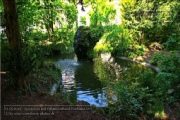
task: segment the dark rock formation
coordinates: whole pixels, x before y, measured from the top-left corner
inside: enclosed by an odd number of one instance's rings
[[[76,32],[74,40],[74,50],[77,56],[78,60],[87,59],[91,59],[94,57],[90,55],[92,55],[94,46],[95,46],[102,34],[102,31],[99,31],[100,28],[90,28],[92,29],[88,28],[90,27],[80,26]]]

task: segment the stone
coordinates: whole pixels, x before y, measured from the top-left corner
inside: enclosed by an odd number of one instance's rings
[[[174,89],[169,89],[168,92],[168,94],[172,94],[174,91]]]
[[[88,53],[89,42],[91,38],[90,33],[90,28],[81,26],[81,27],[78,28],[75,35],[74,42],[74,50],[76,54],[78,59],[88,58],[87,51]]]
[[[111,56],[112,57],[110,53],[101,53],[100,56],[102,61],[104,62],[108,62],[109,60],[110,58],[111,60]]]
[[[84,26],[80,26],[77,30],[75,34],[74,43],[74,52],[76,53],[78,60],[87,59],[92,59],[93,57],[93,49],[96,44],[99,40],[99,39],[102,35],[102,31],[99,31],[102,29],[98,28],[92,28]]]

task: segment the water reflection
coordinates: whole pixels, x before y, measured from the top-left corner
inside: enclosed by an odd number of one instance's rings
[[[108,100],[108,104],[111,103],[109,104],[116,102],[120,96],[118,96],[118,92],[117,94],[119,88],[117,86],[118,82],[122,80],[125,80],[127,84],[130,84],[134,82],[137,82],[139,75],[141,75],[145,70],[150,69],[145,67],[141,65],[136,64],[131,62],[118,59],[115,59],[114,64],[113,66],[117,64],[120,65],[120,68],[118,67],[113,67],[112,69],[112,63],[107,62],[105,63],[102,62],[100,58],[97,58],[94,62],[94,70],[96,74],[96,75],[102,83],[104,83],[107,87],[106,91],[106,95]],[[117,77],[116,71],[117,68],[119,73]],[[120,71],[118,70],[120,69]]]
[[[116,72],[116,70],[109,66],[112,66],[112,63],[107,62],[105,63],[102,62],[100,58],[98,58],[94,60],[94,71],[96,74],[96,75],[102,83],[103,83],[107,86],[106,93],[107,100],[108,102],[106,103],[112,103],[117,101],[117,97],[115,92],[112,90],[111,83],[117,82],[117,78],[120,79],[119,76],[120,78],[120,73],[117,77]]]
[[[83,100],[88,102],[97,106],[106,106],[107,104],[107,98],[105,97],[105,93],[106,87],[103,86],[101,82],[98,78],[94,73],[93,68],[93,62],[91,62],[81,61],[80,63],[81,65],[76,69],[75,74],[75,78],[76,82],[78,85],[77,90],[78,96],[78,100]]]
[[[69,54],[69,55],[62,56],[58,56],[54,58],[56,62],[56,66],[60,66],[62,69],[62,79],[59,83],[61,87],[59,92],[63,93],[70,102],[74,103],[81,100],[85,101],[91,104],[92,105],[98,106],[100,107],[109,105],[107,104],[109,103],[116,102],[118,97],[117,94],[111,84],[115,85],[117,84],[113,84],[119,81],[117,80],[121,80],[125,78],[131,82],[136,81],[136,77],[133,77],[140,74],[141,74],[144,69],[144,67],[129,62],[116,59],[115,62],[118,65],[112,66],[112,64],[108,65],[107,63],[103,63],[100,59],[96,59],[92,62],[86,61],[77,61],[77,57],[73,54]],[[120,69],[119,68],[119,64],[122,69],[119,73],[118,69],[119,74],[116,74],[117,71],[116,68]],[[55,88],[57,88],[58,84],[54,84]]]
[[[56,62],[56,66],[58,66],[62,68],[62,73],[61,87],[61,91],[66,97],[69,101],[74,103],[77,101],[81,100],[86,101],[92,105],[99,106],[106,106],[107,104],[107,99],[105,95],[106,87],[102,85],[102,84],[99,80],[94,73],[93,68],[93,62],[85,61],[78,62],[75,58],[74,56],[72,59],[64,59],[62,58]]]

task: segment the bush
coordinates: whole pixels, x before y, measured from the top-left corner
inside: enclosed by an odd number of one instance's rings
[[[177,40],[180,39],[180,37],[178,38],[179,37],[175,38],[171,37],[173,38],[171,38],[167,41],[163,43],[163,47],[164,46],[166,50],[172,50],[170,51],[176,50],[180,50],[179,45],[180,47],[180,41]]]
[[[112,25],[110,26],[105,26],[104,28],[104,32],[102,36],[99,41],[94,48],[94,54],[97,55],[99,53],[104,52],[108,52],[113,54],[114,55],[123,55],[121,56],[126,55],[124,56],[128,55],[131,50],[131,46],[134,46],[135,44],[135,42],[133,41],[128,33],[128,31],[121,26],[116,25]]]
[[[166,42],[172,35],[172,33],[178,35],[179,33],[179,29],[178,29],[180,25],[179,22],[179,15],[180,5],[178,1],[154,1],[134,0],[123,0],[121,1],[122,9],[122,15],[123,21],[125,28],[129,29],[129,30],[132,35],[134,40],[141,44],[141,43],[145,43],[149,41],[164,42]]]
[[[117,102],[112,105],[109,106],[110,116],[119,116],[119,118],[122,118],[123,115],[123,118],[132,119],[137,119],[140,115],[141,113],[145,112],[148,107],[148,103],[149,103],[153,95],[149,93],[149,89],[146,87],[147,88],[140,87],[142,86],[138,83],[132,83],[131,85],[127,85],[126,82],[123,81],[119,82],[115,88],[115,89],[117,93],[118,99],[117,97]]]
[[[174,101],[173,105],[174,104],[176,103],[174,102],[178,102],[177,99],[180,99],[180,97],[178,85],[180,85],[180,80],[179,82],[180,76],[179,74],[180,68],[179,69],[180,63],[180,57],[173,54],[171,55],[165,55],[160,53],[156,53],[153,57],[151,61],[151,63],[156,64],[163,72],[160,73],[156,75],[157,81],[157,86],[159,83],[159,90],[157,91],[157,95],[159,91],[162,91],[161,95],[162,94],[164,94],[164,99],[166,99],[169,104],[172,101]],[[168,90],[171,90],[169,89],[173,89],[173,94],[168,95]]]
[[[163,72],[174,73],[178,73],[176,72],[180,70],[180,68],[178,67],[180,64],[180,57],[177,56],[173,54],[172,55],[168,55],[159,53],[156,53],[153,57],[150,62],[155,65],[157,65]]]
[[[61,78],[62,77],[61,74],[61,69],[55,66],[54,62],[50,61],[45,61],[42,66],[38,66],[34,67],[34,68],[27,77],[27,78],[31,91],[36,92],[40,92],[47,93],[45,92],[49,93],[50,89],[52,88],[53,84],[57,83]]]

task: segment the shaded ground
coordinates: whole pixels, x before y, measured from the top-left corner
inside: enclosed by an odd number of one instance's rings
[[[7,79],[8,79],[7,75],[5,72],[1,72],[1,103],[2,107],[1,108],[2,120],[53,120],[104,120],[108,119],[107,115],[105,115],[105,113],[101,109],[90,106],[87,102],[81,101],[77,102],[75,106],[72,107],[70,103],[66,102],[62,95],[59,94],[52,96],[46,93],[36,92],[38,93],[33,93],[30,95],[21,95],[16,92],[15,91],[13,87],[4,87],[7,83]],[[166,104],[164,108],[165,112],[167,115],[167,120],[179,120],[180,118],[180,104],[178,104],[174,106],[170,106]],[[40,109],[38,110],[26,110],[25,112],[25,106],[19,106],[24,110],[18,111],[20,110],[11,110],[3,111],[8,107],[3,105],[36,105],[35,107]],[[86,107],[88,109],[84,110],[47,110],[48,106],[47,105],[57,106],[62,108],[62,106],[65,106],[66,108],[70,107],[75,108],[73,107],[82,108]],[[156,50],[149,50],[151,51],[147,52],[145,56],[142,56],[143,60],[147,62],[151,59],[155,52],[159,52]],[[11,112],[30,113],[38,113],[38,115],[10,115]],[[46,110],[39,110],[44,107],[46,108]],[[16,106],[12,108],[19,108]],[[125,119],[126,118],[122,118],[122,120]],[[26,108],[30,108],[32,107],[28,107]],[[40,113],[44,112],[44,114]],[[4,115],[6,114],[10,114],[8,115]],[[144,118],[140,119],[143,120],[143,119]],[[170,53],[165,53],[168,54]],[[113,120],[116,118],[112,119]]]
[[[27,95],[23,95],[17,96],[17,94],[13,88],[8,88],[3,90],[2,91],[2,103],[2,109],[1,107],[2,115],[2,120],[87,120],[105,120],[106,116],[105,115],[96,113],[94,108],[90,106],[89,105],[88,103],[81,101],[77,102],[77,104],[72,106],[67,102],[63,101],[63,96],[59,95],[51,96],[46,94],[36,93],[38,94]],[[10,115],[12,112],[12,114],[19,113],[33,113],[37,115]],[[25,105],[25,106],[5,106],[3,105]],[[6,111],[4,111],[7,107],[10,109],[5,112]],[[26,108],[33,108],[33,110],[29,110]],[[16,108],[17,110],[11,110],[11,107],[14,109]],[[27,105],[36,105],[34,106],[26,106]],[[21,107],[21,111],[17,109]],[[41,108],[46,108],[42,110],[41,109]],[[56,108],[56,110],[52,109]],[[71,109],[76,109],[74,110]],[[44,114],[41,113],[43,112]],[[7,115],[4,114],[9,114]]]
[[[154,54],[159,52],[160,53],[168,55],[171,55],[173,53],[163,50],[162,49],[161,51],[162,47],[152,46],[154,47],[150,46],[149,45],[148,52],[147,50],[143,56],[136,56],[134,59],[145,62],[148,62],[149,63],[151,59],[154,55]],[[178,52],[174,53],[179,56],[180,56],[180,53]]]

